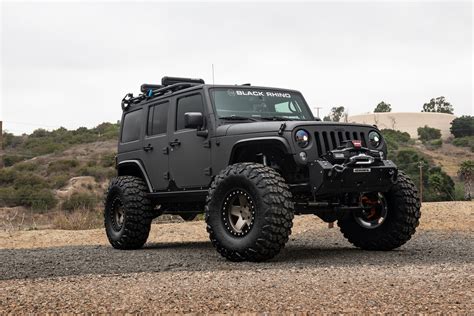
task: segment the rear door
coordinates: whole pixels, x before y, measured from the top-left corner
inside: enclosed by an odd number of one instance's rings
[[[188,112],[200,112],[206,117],[205,109],[203,101],[204,99],[201,92],[191,92],[176,97],[174,102],[176,106],[174,110],[174,130],[170,131],[169,135],[170,155],[169,165],[170,175],[178,188],[194,188],[205,187],[210,183],[211,177],[210,175],[211,171],[210,167],[211,157],[208,137],[197,136],[197,129],[193,129],[185,128],[184,119],[184,114]],[[203,129],[207,128],[204,125]]]
[[[162,190],[167,188],[169,183],[169,177],[168,173],[169,163],[169,159],[168,138],[167,134],[169,109],[170,102],[167,100],[161,101],[149,105],[147,118],[146,131],[143,141],[143,158],[145,166],[154,190]]]

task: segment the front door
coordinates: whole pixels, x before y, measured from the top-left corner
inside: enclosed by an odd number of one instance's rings
[[[169,169],[171,178],[175,183],[178,188],[196,188],[205,187],[209,185],[211,178],[210,172],[211,156],[207,138],[197,135],[197,130],[193,129],[185,128],[184,118],[184,114],[188,112],[201,112],[205,117],[202,93],[195,92],[188,95],[179,96],[176,100],[175,117],[174,121],[175,125],[174,131],[169,134],[169,144],[170,148],[169,163]]]
[[[162,101],[158,103],[152,104],[148,108],[146,135],[143,140],[143,158],[146,169],[154,190],[162,190],[167,188],[169,183],[169,176],[168,172],[169,164],[169,157],[168,138],[167,131],[168,125],[169,101]]]

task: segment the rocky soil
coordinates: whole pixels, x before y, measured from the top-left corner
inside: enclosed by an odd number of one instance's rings
[[[292,237],[280,256],[266,263],[230,263],[220,257],[209,243],[203,221],[154,225],[149,241],[144,249],[133,251],[114,250],[108,244],[102,230],[74,231],[49,230],[0,232],[0,313],[39,312],[111,312],[220,313],[224,312],[369,313],[471,313],[474,309],[474,202],[448,202],[444,203],[424,203],[421,224],[413,239],[398,250],[387,252],[371,252],[358,250],[345,241],[337,228],[330,229],[315,216],[296,216]]]

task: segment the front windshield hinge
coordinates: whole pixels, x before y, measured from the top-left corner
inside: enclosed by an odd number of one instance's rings
[[[286,127],[286,123],[282,123],[279,129],[278,134],[281,135],[282,135]]]

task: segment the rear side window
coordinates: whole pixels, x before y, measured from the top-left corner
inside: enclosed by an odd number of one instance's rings
[[[147,135],[153,135],[162,134],[166,133],[167,129],[167,119],[169,106],[169,102],[166,102],[151,106],[149,108],[148,116]]]
[[[125,114],[123,121],[122,133],[121,138],[121,142],[124,143],[133,141],[138,140],[140,136],[140,132],[142,115],[142,110],[140,109],[135,111]]]
[[[185,129],[184,118],[184,114],[187,112],[199,112],[203,113],[203,103],[202,98],[200,94],[188,96],[179,99],[177,104],[176,121],[176,130]]]

